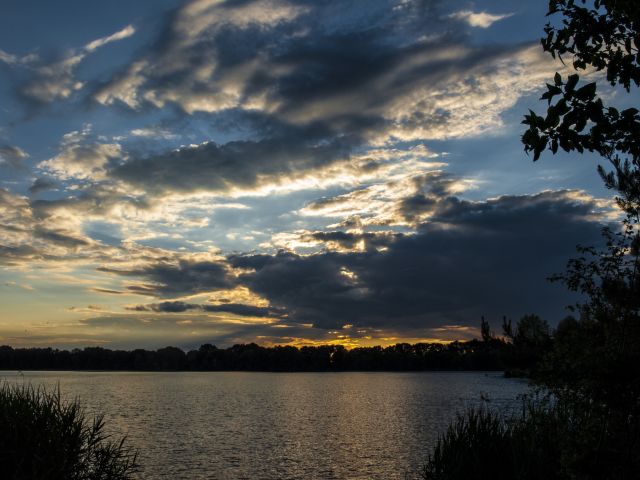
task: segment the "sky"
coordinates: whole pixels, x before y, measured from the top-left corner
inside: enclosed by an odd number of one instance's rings
[[[567,67],[543,53],[539,42],[545,22],[546,2],[430,0],[153,0],[89,2],[82,0],[3,0],[0,38],[0,343],[15,346],[154,348],[171,345],[189,349],[208,342],[221,346],[243,343],[307,345],[332,343],[350,346],[475,338],[482,315],[498,330],[504,315],[515,320],[535,312],[554,325],[567,314],[565,307],[577,300],[546,277],[562,271],[578,244],[597,244],[601,226],[616,215],[611,193],[605,190],[596,172],[597,157],[586,155],[545,155],[536,163],[522,151],[522,119],[529,109],[544,111],[539,96],[556,71],[567,75]],[[617,103],[616,91],[604,92],[610,102]]]

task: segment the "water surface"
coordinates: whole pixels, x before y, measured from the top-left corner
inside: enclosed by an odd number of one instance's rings
[[[30,382],[35,385],[59,386],[65,397],[78,397],[90,412],[104,412],[109,427],[128,436],[129,443],[139,450],[139,459],[144,468],[141,478],[158,479],[194,478],[223,479],[402,479],[421,465],[438,436],[457,412],[488,398],[489,404],[498,407],[517,407],[517,396],[527,390],[524,381],[503,378],[500,373],[454,372],[386,373],[355,373],[149,372],[23,372],[0,372],[0,378],[15,382]]]

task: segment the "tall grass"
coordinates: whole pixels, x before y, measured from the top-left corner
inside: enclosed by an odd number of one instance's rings
[[[103,416],[88,418],[78,401],[67,402],[62,399],[59,389],[48,391],[41,387],[35,388],[30,385],[15,385],[3,382],[0,386],[0,478],[10,480],[34,479],[94,480],[128,479],[137,471],[136,454],[124,443],[124,439],[116,440],[106,433]]]
[[[564,424],[560,417],[558,407],[550,401],[525,401],[522,412],[518,415],[506,416],[485,406],[470,409],[464,414],[459,414],[440,438],[419,475],[422,480],[472,480],[476,479],[507,480],[540,480],[545,479],[552,480],[569,478],[563,472],[559,462],[562,456],[561,429]]]
[[[534,397],[524,401],[522,412],[517,415],[505,415],[483,407],[469,410],[464,414],[459,415],[440,438],[419,475],[422,480],[512,480],[562,480],[569,479],[592,480],[634,480],[640,477],[640,417],[636,415],[621,416],[607,407],[584,398],[567,396],[562,398]]]

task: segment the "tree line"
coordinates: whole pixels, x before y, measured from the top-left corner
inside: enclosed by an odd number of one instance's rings
[[[137,349],[129,351],[96,347],[68,350],[48,348],[15,348],[0,345],[0,370],[98,370],[121,371],[415,371],[438,370],[506,370],[511,373],[528,372],[551,345],[552,337],[547,323],[534,315],[526,315],[512,329],[510,321],[503,320],[503,336],[495,337],[483,317],[481,324],[482,339],[447,343],[399,343],[388,347],[377,346],[348,349],[339,345],[307,346],[280,346],[266,347],[251,343],[222,348],[207,344],[186,352],[179,348],[170,346],[154,350]]]

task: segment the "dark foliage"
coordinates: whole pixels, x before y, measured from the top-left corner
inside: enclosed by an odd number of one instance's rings
[[[580,433],[581,446],[573,449],[574,469],[581,478],[636,479],[640,466],[640,241],[637,223],[627,218],[623,231],[616,234],[607,229],[603,231],[608,244],[602,252],[591,248],[580,248],[582,256],[570,261],[566,272],[555,277],[570,289],[585,294],[586,301],[574,307],[580,318],[569,317],[558,325],[553,348],[540,364],[534,379],[575,412],[588,412],[589,421]]]
[[[419,475],[424,480],[452,480],[456,479],[475,480],[517,480],[635,479],[640,465],[640,459],[637,453],[637,444],[614,442],[617,425],[613,423],[610,415],[603,413],[600,406],[589,402],[578,401],[574,398],[535,397],[524,400],[522,412],[517,415],[503,414],[484,407],[470,410],[457,418],[440,438]]]
[[[454,342],[449,344],[429,343],[408,344],[403,343],[387,347],[365,347],[348,350],[341,346],[294,347],[290,346],[263,347],[256,344],[242,344],[223,349],[210,344],[203,345],[198,349],[187,352],[175,347],[166,347],[155,351],[138,349],[132,351],[112,350],[99,347],[91,347],[69,351],[49,348],[13,348],[9,346],[0,346],[0,369],[11,370],[130,370],[153,371],[206,371],[229,370],[268,371],[400,371],[423,370],[501,370],[505,368],[504,360],[509,354],[510,344],[494,339],[487,341]]]
[[[69,351],[50,348],[15,348],[0,345],[0,370],[93,370],[136,371],[360,371],[491,370],[528,375],[534,370],[542,357],[551,348],[552,338],[548,323],[535,315],[525,315],[512,328],[511,320],[503,338],[495,338],[488,321],[481,317],[481,340],[445,343],[401,343],[387,347],[377,346],[348,349],[339,345],[305,346],[301,347],[287,346],[266,347],[255,344],[239,344],[223,349],[206,343],[197,349],[186,352],[176,347],[166,347],[156,350],[135,349],[131,351],[113,350],[100,347],[89,347]]]
[[[566,273],[552,278],[563,283],[570,289],[584,294],[588,300],[573,307],[579,318],[569,317],[559,324],[553,349],[539,370],[538,380],[558,393],[568,389],[593,400],[612,406],[616,405],[626,410],[635,409],[635,414],[640,414],[640,322],[640,235],[637,230],[637,225],[626,221],[622,232],[614,233],[608,229],[603,230],[608,247],[601,251],[591,248],[580,248],[581,256],[569,261]]]
[[[640,212],[640,113],[633,105],[621,111],[613,107],[607,107],[598,96],[596,82],[580,85],[580,75],[570,75],[566,80],[557,72],[552,83],[547,84],[547,92],[541,97],[549,103],[546,118],[531,111],[522,122],[530,127],[522,137],[526,152],[533,152],[536,161],[547,148],[555,154],[560,148],[566,151],[596,152],[609,161],[612,171],[599,166],[599,171],[607,187],[618,191],[618,203],[624,211],[637,217]],[[628,92],[640,85],[640,2],[632,0],[550,0],[549,15],[563,17],[559,28],[550,23],[545,28],[546,37],[542,39],[543,49],[555,57],[571,57],[573,67],[577,70],[589,69],[606,72],[606,81],[613,86],[619,86]]]
[[[522,317],[518,322],[514,330],[510,320],[503,319],[503,333],[506,339],[510,340],[511,346],[507,351],[507,355],[505,358],[505,364],[508,369],[506,373],[509,375],[517,374],[526,376],[530,376],[533,372],[537,370],[539,363],[552,347],[553,341],[552,332],[547,322],[536,315],[530,314]]]
[[[43,389],[35,389],[31,386],[17,386],[4,383],[0,387],[0,478],[12,480],[122,480],[130,478],[137,471],[136,456],[124,443],[124,439],[114,442],[106,432],[102,416],[89,420],[77,402],[66,402],[61,399],[60,392],[48,392]]]
[[[509,321],[503,321],[503,329],[521,354],[534,346],[536,368],[529,372],[542,391],[547,392],[545,399],[531,402],[522,417],[507,419],[488,411],[471,411],[457,420],[440,440],[424,469],[423,479],[547,479],[622,480],[639,478],[640,465],[640,111],[632,107],[622,111],[606,106],[598,96],[596,83],[579,85],[580,77],[576,73],[565,80],[557,73],[543,97],[549,105],[545,119],[531,111],[524,121],[529,127],[523,136],[526,152],[533,152],[536,161],[547,148],[555,154],[559,149],[597,152],[614,167],[610,173],[600,166],[599,171],[607,187],[618,191],[617,203],[626,214],[620,233],[604,229],[606,249],[579,248],[580,257],[570,260],[566,272],[553,278],[564,283],[570,290],[581,293],[585,301],[573,307],[579,318],[568,317],[559,324],[552,342],[548,338],[548,327],[533,317],[520,321],[527,338],[519,340]],[[627,90],[640,85],[640,3],[636,0],[549,0],[549,16],[562,16],[561,26],[547,25],[542,43],[544,49],[554,56],[572,56],[574,69],[605,71],[608,83]]]
[[[565,436],[559,431],[567,424],[559,418],[563,412],[558,408],[548,403],[530,401],[523,406],[522,414],[512,417],[506,416],[484,407],[470,410],[456,419],[439,439],[420,475],[423,480],[474,479],[510,480],[515,479],[523,480],[546,479],[551,480],[569,478],[561,473],[559,464],[562,457],[561,439]]]

